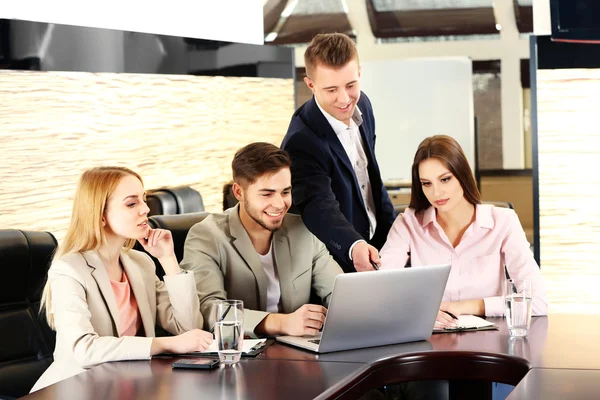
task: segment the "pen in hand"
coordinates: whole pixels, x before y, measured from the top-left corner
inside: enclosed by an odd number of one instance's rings
[[[371,265],[372,265],[375,270],[379,270],[379,267],[374,261],[370,260]]]
[[[454,319],[457,320],[458,320],[457,316],[456,316],[452,313],[448,311],[443,310],[445,311],[444,312]]]

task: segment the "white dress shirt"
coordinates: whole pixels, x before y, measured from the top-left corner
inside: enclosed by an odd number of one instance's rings
[[[362,114],[356,105],[349,127],[323,110],[315,98],[316,103],[323,114],[336,134],[342,145],[353,167],[366,209],[370,225],[369,234],[372,239],[377,225],[374,200],[368,172],[368,160],[364,148],[364,144],[360,132],[359,127],[362,123]],[[350,248],[350,258],[353,247],[356,243]]]

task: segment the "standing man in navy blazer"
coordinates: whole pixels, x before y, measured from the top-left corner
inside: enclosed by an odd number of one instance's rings
[[[375,123],[371,104],[367,96],[359,90],[360,69],[357,51],[353,41],[347,35],[335,33],[316,35],[305,52],[306,83],[313,93],[313,97],[294,113],[282,146],[292,157],[292,187],[294,204],[299,210],[305,224],[312,233],[324,243],[345,272],[373,270],[372,263],[380,264],[378,251],[383,246],[395,217],[394,209],[382,181],[375,155]]]

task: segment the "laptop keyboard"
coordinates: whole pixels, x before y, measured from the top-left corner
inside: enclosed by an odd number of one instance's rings
[[[320,345],[320,339],[317,339],[313,340],[308,340],[308,342],[313,343],[318,345],[319,343]]]

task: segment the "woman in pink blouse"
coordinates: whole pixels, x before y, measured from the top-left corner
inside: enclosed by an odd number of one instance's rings
[[[483,316],[503,316],[502,283],[505,278],[504,268],[505,264],[511,279],[531,279],[533,292],[532,309],[533,315],[545,315],[547,311],[547,299],[540,270],[534,258],[517,215],[512,209],[496,207],[482,204],[473,174],[461,147],[456,140],[449,136],[440,135],[427,138],[418,147],[412,168],[412,188],[410,205],[404,213],[398,216],[390,231],[386,242],[380,253],[383,269],[404,267],[409,259],[412,267],[440,264],[451,264],[451,270],[436,323],[451,327],[454,321],[444,310],[456,315],[467,314]]]
[[[79,373],[92,366],[111,361],[146,359],[160,352],[183,353],[205,350],[212,343],[212,334],[199,329],[203,324],[194,276],[181,270],[175,257],[171,233],[167,230],[151,229],[147,223],[148,209],[141,177],[130,169],[119,167],[99,167],[84,171],[76,190],[70,226],[49,270],[42,301],[49,325],[57,332],[54,361],[33,387],[34,391]],[[146,251],[159,260],[166,273],[163,283],[156,277],[154,263],[147,254],[131,249],[137,240]],[[155,324],[176,336],[155,338]]]

